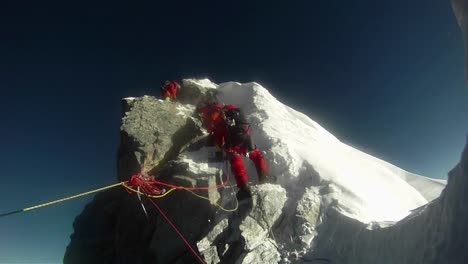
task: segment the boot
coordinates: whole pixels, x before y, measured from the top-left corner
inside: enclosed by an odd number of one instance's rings
[[[258,183],[261,184],[265,183],[267,181],[268,175],[267,176],[266,172],[259,172],[258,175]]]
[[[258,174],[258,180],[259,184],[268,183],[275,183],[277,179],[275,178],[277,177],[269,175],[265,172],[261,172],[259,173]]]
[[[251,199],[252,198],[252,194],[250,186],[247,184],[240,188],[236,195],[237,200]]]

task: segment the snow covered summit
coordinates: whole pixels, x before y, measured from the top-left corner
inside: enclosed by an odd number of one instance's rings
[[[445,186],[445,182],[416,175],[405,171],[391,164],[366,154],[343,143],[307,116],[280,102],[269,93],[267,89],[256,83],[241,84],[234,82],[223,83],[218,86],[206,80],[199,81],[186,80],[204,86],[217,88],[219,101],[226,104],[233,104],[243,109],[251,122],[253,138],[259,148],[265,152],[265,157],[269,166],[270,173],[277,176],[281,185],[291,190],[288,195],[302,195],[300,189],[305,187],[305,181],[314,182],[326,182],[329,186],[329,192],[322,197],[325,203],[336,208],[342,213],[363,222],[380,221],[397,221],[408,215],[411,210],[421,206],[437,197]],[[249,175],[255,176],[253,170]]]

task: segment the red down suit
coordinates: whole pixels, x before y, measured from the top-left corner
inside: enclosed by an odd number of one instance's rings
[[[242,156],[248,156],[255,166],[260,181],[267,176],[267,166],[262,154],[253,143],[250,133],[250,125],[240,109],[232,105],[227,105],[223,106],[215,103],[206,103],[205,105],[197,109],[198,113],[202,120],[204,126],[210,134],[216,146],[223,149],[230,161],[232,173],[234,174],[238,187],[242,188],[246,186],[248,181],[248,176],[244,164]]]

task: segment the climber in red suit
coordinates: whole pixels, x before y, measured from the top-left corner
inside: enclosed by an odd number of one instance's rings
[[[247,198],[251,197],[250,187],[248,185],[248,176],[244,164],[242,156],[248,156],[254,163],[257,173],[259,182],[262,183],[267,180],[267,166],[262,154],[253,143],[250,134],[250,125],[240,109],[232,105],[228,105],[222,106],[218,104],[210,103],[206,103],[205,106],[198,108],[197,110],[205,127],[211,135],[217,149],[219,151],[217,157],[224,151],[229,159],[231,164],[231,169],[235,177],[239,189],[238,196],[239,199]]]
[[[162,87],[161,88],[161,94],[163,98],[167,101],[172,101],[176,99],[177,95],[177,91],[180,87],[180,85],[175,81],[168,81],[168,80],[164,83],[166,84]]]

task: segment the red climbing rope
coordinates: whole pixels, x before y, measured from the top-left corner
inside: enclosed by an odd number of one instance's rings
[[[162,194],[166,191],[163,189],[158,188],[157,184],[158,184],[153,177],[145,175],[141,173],[137,173],[139,174],[132,175],[129,181],[128,182],[129,185],[135,188],[139,187],[142,192],[149,195],[158,195]],[[128,190],[127,190],[130,194],[132,192]]]
[[[132,176],[128,182],[130,186],[135,187],[139,187],[143,192],[147,194],[154,195],[154,194],[159,195],[165,192],[165,190],[158,187],[158,185],[177,189],[198,190],[208,190],[224,188],[229,183],[230,177],[228,172],[225,181],[220,184],[214,186],[202,187],[186,187],[178,185],[175,185],[156,180],[154,177],[145,175],[141,172]]]
[[[154,199],[149,199],[150,201],[170,225],[183,241],[189,248],[192,252],[198,259],[201,262],[199,263],[205,264],[204,260],[202,258],[194,249],[187,240],[167,216],[161,209],[157,204],[157,203],[152,200]]]

